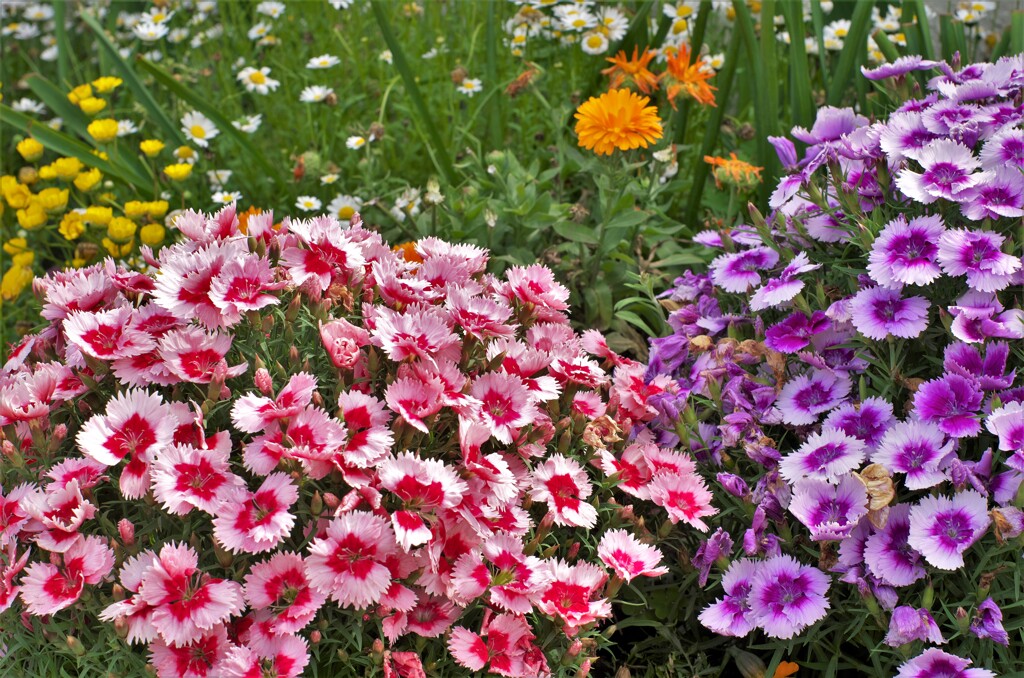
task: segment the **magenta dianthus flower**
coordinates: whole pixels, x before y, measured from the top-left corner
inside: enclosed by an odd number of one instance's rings
[[[754,578],[748,600],[757,624],[772,638],[789,639],[824,617],[830,605],[826,595],[829,588],[829,578],[815,567],[802,565],[792,556],[778,555],[761,563]]]
[[[914,412],[921,421],[936,423],[941,430],[948,435],[958,438],[975,436],[981,431],[981,425],[978,419],[978,411],[981,406],[983,394],[976,381],[956,374],[947,374],[942,377],[922,383],[913,399]]]
[[[871,339],[882,340],[891,335],[902,338],[914,338],[921,334],[928,326],[928,313],[929,303],[924,297],[916,296],[902,298],[899,291],[880,287],[862,289],[851,301],[850,308],[853,323],[860,333]]]
[[[963,553],[984,534],[990,523],[987,500],[973,489],[956,494],[952,498],[927,496],[911,509],[908,543],[922,554],[930,565],[943,570],[953,570],[964,566]]]
[[[920,655],[901,665],[899,673],[894,678],[936,678],[940,676],[944,678],[995,678],[996,674],[991,670],[976,668],[967,668],[972,663],[970,659],[965,659],[945,652],[936,648],[931,648],[926,650]]]
[[[934,215],[923,216],[907,221],[903,215],[899,215],[885,226],[874,242],[869,256],[867,269],[873,280],[883,287],[899,290],[903,284],[928,285],[941,275],[941,270],[936,261],[938,250],[937,242],[946,229],[940,216]]]
[[[849,394],[852,384],[847,377],[828,370],[815,369],[811,374],[801,375],[790,380],[784,387],[776,403],[781,413],[784,422],[793,425],[808,425],[814,423],[819,415],[826,413],[841,404]]]

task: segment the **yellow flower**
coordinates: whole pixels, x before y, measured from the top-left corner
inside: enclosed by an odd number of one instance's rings
[[[164,142],[154,139],[146,139],[139,143],[140,149],[147,157],[154,157],[160,153],[160,152],[165,146]]]
[[[130,201],[124,204],[124,215],[130,218],[136,218],[144,215],[148,213],[148,203],[140,201]]]
[[[78,104],[82,111],[88,115],[92,116],[106,108],[107,102],[102,99],[94,97],[90,97],[80,100]]]
[[[107,226],[113,218],[112,208],[92,205],[87,208],[84,218],[87,223],[95,225]]]
[[[610,155],[616,150],[627,150],[644,147],[662,137],[662,126],[655,107],[646,105],[651,100],[627,89],[617,89],[606,92],[599,97],[593,97],[581,105],[575,115],[577,122],[575,130],[579,137],[579,145],[601,155]]]
[[[184,161],[194,161],[196,158],[196,151],[190,147],[186,146],[179,146],[174,152],[175,157],[179,160]]]
[[[3,249],[5,252],[13,257],[20,254],[31,252],[28,247],[27,240],[23,237],[17,237],[9,240],[3,244]]]
[[[165,228],[161,225],[157,223],[149,223],[142,227],[139,233],[141,241],[148,246],[155,247],[161,244],[165,237]]]
[[[57,158],[51,165],[56,173],[56,177],[66,181],[74,180],[84,169],[84,165],[78,158],[72,157]],[[42,174],[41,171],[40,176],[44,178]]]
[[[33,195],[29,187],[18,182],[13,176],[5,175],[0,180],[0,191],[9,206],[15,209],[22,209],[28,205]]]
[[[43,145],[32,137],[28,137],[17,144],[16,149],[21,156],[28,162],[34,162],[40,158],[44,151]]]
[[[75,178],[74,183],[75,187],[84,192],[88,192],[94,189],[102,179],[102,175],[98,169],[95,168],[81,173]]]
[[[159,219],[165,216],[169,208],[168,202],[164,200],[158,200],[147,203],[148,214],[155,219]]]
[[[174,181],[182,181],[189,177],[192,171],[192,165],[185,163],[179,163],[165,166],[163,170],[165,175],[170,179]]]
[[[109,118],[96,120],[88,125],[87,130],[90,135],[95,140],[100,143],[106,143],[111,141],[117,137],[118,125],[116,120]]]
[[[47,215],[45,210],[41,203],[37,200],[33,199],[24,209],[18,209],[16,212],[17,221],[21,227],[27,230],[34,230],[45,224],[47,220]]]
[[[111,91],[119,86],[123,83],[123,79],[112,76],[103,76],[91,82],[97,93],[106,93]]]
[[[137,228],[136,224],[132,220],[125,217],[114,217],[110,222],[108,227],[107,234],[111,240],[119,243],[123,243],[129,240],[135,235]]]
[[[12,265],[28,267],[34,262],[34,253],[30,251],[26,251],[21,253],[17,254],[12,257]]]
[[[67,205],[69,194],[69,190],[52,187],[43,190],[38,193],[36,198],[40,205],[47,213],[51,214],[63,212]]]
[[[108,238],[103,238],[102,244],[112,256],[119,258],[131,253],[134,246],[134,240],[131,240],[127,243],[119,245]]]
[[[52,162],[50,165],[43,166],[39,168],[38,173],[38,178],[45,180],[53,180],[57,178],[57,174],[55,166]]]
[[[104,160],[109,160],[109,155],[104,151],[97,149],[92,150],[93,155],[100,158]]]
[[[68,98],[73,104],[78,105],[81,100],[88,98],[92,96],[92,87],[88,84],[84,84],[75,88],[68,93]]]
[[[59,226],[59,232],[65,239],[70,241],[76,239],[82,235],[86,229],[86,227],[83,214],[77,211],[69,211],[64,216]]]
[[[5,273],[0,281],[0,295],[5,300],[9,301],[17,298],[26,287],[31,284],[33,277],[31,268],[14,265]]]

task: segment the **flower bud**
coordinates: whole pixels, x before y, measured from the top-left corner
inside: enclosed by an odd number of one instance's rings
[[[135,544],[135,529],[133,523],[126,518],[119,521],[117,527],[123,546],[129,547]]]
[[[318,630],[314,630],[310,635],[310,642],[315,645],[319,643],[322,639],[322,633]]]
[[[273,385],[272,378],[269,372],[266,368],[258,368],[254,376],[254,383],[263,395],[270,396],[273,392]]]
[[[81,657],[86,653],[86,649],[79,639],[69,634],[66,638],[66,644],[75,656]]]

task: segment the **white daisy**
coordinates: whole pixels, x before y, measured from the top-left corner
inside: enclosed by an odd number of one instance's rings
[[[172,44],[179,44],[189,38],[189,29],[182,27],[170,30],[167,37],[167,41]]]
[[[355,0],[328,0],[329,4],[336,10],[349,9]]]
[[[148,22],[143,22],[134,26],[132,29],[135,35],[141,40],[145,42],[154,42],[164,37],[169,31],[168,27],[164,24],[156,24]]]
[[[610,41],[620,41],[624,36],[629,26],[629,22],[623,12],[617,8],[612,6],[608,6],[600,9],[597,14],[598,25],[604,28],[607,32],[608,37]]]
[[[339,179],[339,175],[335,173],[329,173],[321,176],[320,181],[322,185],[328,185],[336,183]]]
[[[309,86],[303,89],[300,95],[300,101],[306,103],[314,103],[324,101],[329,95],[333,94],[333,88],[315,85],[313,86]]]
[[[152,7],[148,12],[140,14],[139,17],[140,21],[144,23],[161,24],[167,23],[174,15],[175,11],[166,11],[158,7]]]
[[[13,37],[18,40],[28,40],[39,36],[41,32],[36,24],[26,23],[21,23],[16,31],[14,32]]]
[[[296,202],[296,206],[299,210],[307,212],[319,210],[322,205],[321,201],[317,198],[313,196],[299,196]]]
[[[471,97],[482,90],[482,83],[480,79],[476,78],[465,78],[462,83],[459,84],[456,89],[461,93]]]
[[[138,127],[132,120],[123,119],[118,121],[117,137],[121,137],[138,132]]]
[[[328,205],[327,209],[328,213],[336,217],[343,225],[348,225],[354,215],[359,211],[363,204],[362,200],[356,196],[342,195],[337,195]]]
[[[229,180],[233,173],[232,170],[220,169],[218,170],[211,170],[207,171],[207,178],[211,185],[219,190],[223,190],[225,185]]]
[[[189,146],[179,146],[173,153],[174,157],[180,162],[188,163],[188,164],[193,165],[197,162],[198,158],[197,152]]]
[[[265,95],[279,86],[280,82],[274,79],[268,77],[271,70],[268,66],[258,69],[250,67],[246,67],[239,72],[236,77],[245,87],[247,91]]]
[[[259,22],[248,31],[247,35],[250,40],[258,40],[269,34],[272,27],[268,24],[263,22]]]
[[[27,98],[23,97],[11,103],[11,108],[17,112],[43,114],[46,110],[45,106],[40,102]]]
[[[337,65],[341,60],[337,57],[329,54],[325,54],[320,56],[312,58],[307,62],[306,68],[311,69],[325,69]]]
[[[378,58],[386,63],[391,64],[393,63],[393,53],[389,50],[385,50],[380,53]]]
[[[46,21],[54,17],[54,11],[52,7],[48,5],[38,4],[33,4],[25,7],[22,13],[24,19],[32,21]]]
[[[347,138],[346,142],[346,146],[350,149],[357,150],[365,146],[367,142],[366,138],[358,135],[354,135]]]
[[[260,127],[262,120],[262,114],[254,114],[256,115],[245,116],[237,120],[233,121],[232,125],[240,131],[250,134],[255,133]]]
[[[63,126],[63,119],[59,117],[55,117],[45,122],[48,127],[57,131],[61,130]]]
[[[51,62],[56,61],[59,55],[59,49],[56,45],[52,45],[40,52],[39,57],[42,61]]]
[[[163,53],[159,50],[153,50],[149,52],[141,55],[146,59],[150,61],[157,62],[161,61],[163,57]]]
[[[256,12],[270,17],[276,19],[283,15],[286,8],[283,3],[270,0],[258,3],[256,8]]]
[[[184,115],[181,121],[183,131],[188,139],[197,145],[203,148],[207,148],[209,140],[217,136],[220,132],[211,121],[199,112],[192,111]]]
[[[593,31],[584,35],[581,42],[581,47],[584,52],[591,55],[597,55],[605,53],[609,47],[609,42],[608,38],[603,32],[597,31]]]
[[[234,191],[218,191],[212,195],[212,200],[215,202],[226,205],[231,203],[240,201],[242,197],[241,193]]]

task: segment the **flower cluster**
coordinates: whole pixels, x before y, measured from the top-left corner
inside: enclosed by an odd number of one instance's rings
[[[0,495],[3,572],[0,609],[24,610],[23,624],[74,606],[113,624],[129,643],[146,645],[157,675],[298,675],[309,660],[309,647],[337,628],[355,626],[371,648],[377,627],[396,651],[409,638],[440,638],[460,666],[510,676],[545,676],[558,647],[594,634],[624,584],[666,573],[656,542],[680,522],[705,531],[712,497],[691,456],[627,432],[650,423],[657,413],[649,402],[678,388],[668,376],[644,381],[645,366],[613,353],[597,331],[575,333],[566,314],[568,292],[543,265],[509,268],[502,278],[486,273],[487,251],[430,238],[393,251],[355,215],[347,228],[331,216],[275,221],[270,211],[248,214],[244,234],[233,205],[212,216],[186,210],[173,223],[184,239],[155,253],[144,249],[149,274],[112,262],[53,274],[38,282],[48,326],[16,347],[0,375],[0,424],[8,479]],[[388,651],[386,661],[419,666],[419,654]],[[578,646],[563,662],[593,662]],[[778,617],[777,605],[766,591],[766,615]],[[656,535],[646,530],[642,517],[663,523]],[[820,583],[798,572],[793,585]]]
[[[1024,390],[1019,383],[1020,353],[1013,348],[1024,336],[1019,220],[1024,213],[1023,134],[1019,98],[1024,88],[1024,61],[1018,56],[962,69],[911,56],[863,73],[896,98],[921,74],[929,93],[899,102],[889,117],[873,122],[850,109],[822,108],[812,129],[794,128],[792,136],[805,146],[802,156],[789,138],[772,139],[787,173],[773,192],[768,220],[751,211],[752,224],[698,233],[697,242],[718,251],[706,274],[686,273],[665,295],[674,334],[652,340],[648,379],[676,378],[681,390],[651,398],[658,415],[649,428],[658,444],[689,446],[703,471],[716,472],[720,487],[752,516],[748,522],[722,524],[694,559],[706,581],[711,565],[730,560],[735,535],[745,557],[730,564],[720,580],[726,595],[701,613],[701,624],[719,634],[744,637],[758,627],[771,637],[789,638],[824,616],[829,579],[817,567],[853,586],[864,609],[891,648],[914,643],[941,643],[951,624],[962,629],[956,647],[963,653],[980,653],[978,639],[1008,645],[999,606],[1013,591],[974,567],[1016,569],[1024,520],[1018,493],[1024,476]],[[930,648],[901,667],[900,675],[993,675],[948,652]],[[929,608],[937,598],[957,614],[934,619]],[[813,557],[816,567],[799,562],[801,554]]]

